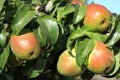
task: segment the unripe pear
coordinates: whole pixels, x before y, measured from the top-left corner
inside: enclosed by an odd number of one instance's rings
[[[96,40],[95,46],[89,56],[88,60],[88,64],[87,68],[91,71],[95,73],[107,73],[111,71],[114,66],[115,62],[115,58],[113,53],[103,42],[97,41]]]
[[[21,35],[16,36],[18,35],[12,35],[10,41],[11,49],[14,55],[21,59],[26,60],[31,60],[35,59],[39,56],[41,48],[33,32],[28,32],[30,33],[26,33]]]
[[[103,33],[104,32],[108,29],[110,22],[111,17],[111,13],[105,6],[98,4],[90,4],[87,6],[87,10],[84,20],[84,28],[85,28],[90,31]]]
[[[82,68],[77,65],[75,57],[71,56],[67,50],[65,50],[59,57],[57,64],[57,69],[60,74],[64,76],[70,77],[77,76],[83,73],[84,72]],[[75,52],[76,51],[72,50],[73,55],[75,56]],[[85,70],[85,69],[84,68],[84,70]]]

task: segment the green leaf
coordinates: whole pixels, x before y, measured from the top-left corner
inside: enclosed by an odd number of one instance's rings
[[[116,22],[112,22],[114,23],[112,27],[114,27],[112,31],[109,35],[106,41],[106,44],[111,46],[115,44],[119,39],[120,41],[120,15],[118,15],[118,16],[115,21]]]
[[[60,20],[61,18],[65,18],[65,16],[73,12],[74,12],[75,8],[70,4],[68,4],[63,7],[58,7],[57,10],[57,20]]]
[[[40,26],[42,25],[42,23],[40,19],[37,19],[37,21],[41,23],[41,24],[38,28],[34,30],[34,32],[41,46],[42,47],[46,46],[47,42],[47,38],[45,37],[48,37],[47,32],[44,26]]]
[[[21,7],[22,3],[21,0],[16,0],[15,2],[17,7],[19,7],[17,8]]]
[[[7,60],[9,56],[10,48],[10,44],[8,43],[6,47],[5,47],[3,51],[0,55],[0,68],[3,70],[7,62]]]
[[[7,74],[3,73],[0,77],[0,80],[14,80]]]
[[[1,11],[6,0],[0,0],[0,13]]]
[[[98,34],[100,33],[95,33],[87,31],[80,29],[78,29],[73,32],[71,34],[69,38],[72,39],[80,38],[81,37],[85,36],[89,37],[89,38],[94,40],[105,41],[106,39],[106,35]]]
[[[44,71],[46,64],[46,59],[40,57],[37,61],[37,64],[36,62],[35,66],[32,71],[29,77],[29,78],[33,78],[38,76]]]
[[[5,30],[4,28],[0,34],[0,46],[4,46],[6,42],[7,38],[9,34],[9,33],[5,31]]]
[[[75,46],[76,56],[76,60],[78,65],[81,66],[84,64],[87,57],[92,50],[95,45],[95,42],[92,40],[86,38],[86,40],[85,38],[82,42],[81,40],[77,42]]]
[[[14,34],[18,35],[23,28],[32,20],[35,14],[35,11],[31,9],[30,5],[28,4],[23,5],[20,9],[19,8],[14,19],[11,26],[13,34]]]
[[[88,32],[84,33],[91,39],[99,41],[103,41],[103,43],[106,39],[106,35],[105,35],[98,33]]]
[[[85,38],[88,38],[95,41],[97,40],[98,41],[105,41],[106,39],[106,35],[104,35],[97,33],[90,32],[80,29],[76,29],[78,30],[73,31],[70,35],[67,40],[67,50],[70,51],[71,51],[72,47],[74,47],[75,44],[77,40]]]
[[[109,75],[110,76],[114,75],[119,69],[120,67],[120,50],[115,56],[115,66],[113,70]]]
[[[39,38],[40,40],[43,44],[47,43],[45,42],[46,40],[48,40],[46,41],[52,45],[54,45],[58,39],[59,33],[59,29],[56,19],[51,16],[45,15],[46,16],[39,17],[37,20],[37,21],[39,24],[40,25],[38,29],[39,29],[38,33],[39,32],[38,40]],[[45,41],[44,40],[43,42],[42,38],[45,40]]]
[[[42,5],[41,1],[39,0],[31,0],[32,2],[32,4],[41,5]]]
[[[39,74],[40,76],[40,71],[36,70],[33,70],[30,76],[29,77],[29,78],[33,78],[38,76]]]
[[[73,23],[75,24],[81,21],[84,17],[86,13],[87,9],[86,5],[82,5],[81,7],[78,3],[78,5],[76,5],[74,14],[73,19]]]

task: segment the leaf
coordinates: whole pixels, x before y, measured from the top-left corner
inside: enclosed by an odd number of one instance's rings
[[[30,75],[29,78],[33,78],[38,76],[44,71],[46,64],[46,59],[40,57],[37,61],[37,64],[36,62],[35,66]]]
[[[8,43],[6,47],[5,47],[3,51],[0,55],[0,68],[3,70],[7,62],[7,60],[9,56],[10,48],[10,44]]]
[[[9,33],[5,31],[5,30],[4,28],[0,34],[0,46],[4,46],[6,42],[7,38],[9,34]]]
[[[69,38],[72,39],[80,38],[81,37],[85,36],[89,37],[89,38],[94,40],[105,41],[106,40],[106,36],[98,33],[95,33],[87,31],[80,29],[78,29],[73,32],[71,34]]]
[[[99,33],[87,32],[84,33],[91,39],[99,41],[103,41],[104,42],[106,40],[107,36]]]
[[[80,37],[79,34],[81,33],[81,29],[79,30],[77,30],[71,33],[67,40],[66,47],[67,45],[67,50],[70,52],[72,50],[72,46],[73,47],[76,40],[76,39]]]
[[[40,25],[38,29],[40,30],[38,31],[39,33],[38,39],[41,39],[39,41],[43,42],[41,43],[43,44],[47,43],[45,41],[49,42],[51,45],[54,45],[58,39],[59,33],[59,29],[56,19],[51,16],[46,15],[42,17],[39,17],[37,20],[37,21],[39,24]],[[45,40],[44,42],[42,39],[42,38]]]
[[[47,42],[47,41],[46,37],[49,35],[46,34],[47,32],[44,26],[39,26],[38,28],[34,30],[34,32],[41,46],[42,47],[46,46]],[[40,20],[39,21],[40,23]]]
[[[16,0],[15,3],[18,8],[21,7],[22,3],[21,0]]]
[[[115,66],[113,70],[109,75],[110,76],[114,75],[119,69],[120,67],[120,50],[115,56]]]
[[[68,4],[63,7],[58,7],[57,10],[57,21],[58,21],[62,18],[63,18],[67,15],[73,12],[75,9],[71,4]]]
[[[7,74],[3,73],[0,77],[0,80],[14,80]]]
[[[76,24],[81,21],[84,17],[86,13],[87,9],[88,8],[84,5],[80,6],[79,4],[77,5],[76,5],[74,14],[73,19],[73,24]]]
[[[32,4],[41,5],[42,5],[41,1],[39,0],[31,0],[32,2]]]
[[[53,44],[55,44],[58,38],[59,33],[59,29],[56,19],[50,16],[44,16],[42,19],[43,23],[44,22],[46,29],[48,29],[48,33],[50,34],[48,34],[50,38],[50,42]]]
[[[0,13],[1,11],[6,0],[0,0]]]
[[[82,41],[78,41],[75,46],[76,56],[76,60],[78,65],[81,66],[84,64],[87,57],[92,50],[95,45],[95,42],[92,40],[85,38],[87,39],[85,39]]]
[[[31,9],[31,8],[29,4],[27,4],[23,5],[20,9],[19,8],[14,19],[11,26],[13,34],[14,34],[18,35],[20,32],[25,26],[26,25],[32,20],[35,14],[35,11]]]
[[[66,47],[67,45],[67,50],[70,51],[71,51],[72,47],[76,46],[75,45],[75,42],[77,45],[76,41],[77,43],[77,40],[81,40],[82,39],[83,41],[84,38],[88,38],[94,41],[97,41],[95,40],[100,41],[105,41],[106,39],[106,35],[104,35],[97,33],[90,32],[80,29],[76,29],[78,30],[73,31],[70,35],[67,40],[67,44]],[[78,42],[79,42],[80,41],[78,41]]]
[[[114,28],[110,34],[109,35],[106,41],[106,44],[111,46],[115,44],[120,38],[120,14],[116,19],[112,27],[114,27]]]
[[[36,70],[33,70],[30,76],[29,77],[29,78],[33,78],[38,76],[39,74],[40,76],[40,71]]]

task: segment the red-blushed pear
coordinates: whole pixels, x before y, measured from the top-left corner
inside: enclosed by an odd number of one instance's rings
[[[110,22],[111,17],[111,13],[105,6],[98,4],[90,4],[87,6],[87,10],[84,20],[84,28],[86,28],[86,29],[94,32],[98,32],[102,33],[106,31],[108,29]]]
[[[104,73],[102,74],[110,72],[113,68],[115,63],[115,58],[113,53],[103,42],[97,41],[96,40],[95,46],[89,56],[88,60],[88,64],[87,68],[91,71],[95,73]]]
[[[71,4],[75,5],[77,4],[81,5],[80,6],[84,4],[81,0],[72,0]]]
[[[75,57],[73,57],[73,55],[72,57],[66,49],[59,57],[57,64],[57,69],[60,74],[64,76],[70,77],[74,77],[79,75],[83,73],[83,72],[86,70],[82,68],[77,65]],[[75,52],[73,48],[72,53],[74,56],[75,56]]]
[[[30,33],[26,33],[21,35],[16,36],[18,35],[12,35],[10,41],[11,49],[14,55],[19,58],[25,60],[31,60],[35,59],[39,56],[41,48],[33,32],[28,32]]]

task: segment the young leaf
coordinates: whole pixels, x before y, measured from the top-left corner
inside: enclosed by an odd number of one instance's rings
[[[23,5],[20,9],[19,8],[14,19],[11,26],[13,34],[14,34],[18,35],[20,32],[25,26],[26,25],[32,20],[35,14],[35,11],[30,8],[32,7],[28,4]]]

